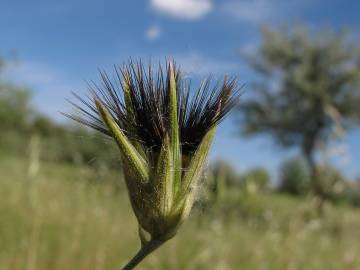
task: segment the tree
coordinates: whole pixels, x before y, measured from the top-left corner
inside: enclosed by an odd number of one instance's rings
[[[345,33],[325,32],[310,33],[301,27],[297,27],[292,30],[283,29],[279,31],[267,28],[263,30],[263,42],[255,56],[247,56],[251,66],[258,74],[260,79],[254,83],[254,96],[238,105],[241,113],[242,131],[244,135],[269,134],[281,147],[298,147],[301,152],[310,170],[311,189],[316,196],[323,197],[323,192],[319,183],[317,153],[320,147],[325,147],[343,133],[358,124],[360,119],[360,56],[359,49]]]

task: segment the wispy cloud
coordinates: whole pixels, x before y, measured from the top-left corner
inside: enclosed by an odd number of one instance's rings
[[[293,1],[271,0],[228,0],[223,3],[220,8],[222,12],[236,19],[255,24],[267,22],[267,21],[280,20],[284,18],[295,15],[307,5],[308,0],[300,1]]]
[[[145,35],[146,39],[150,40],[154,40],[158,39],[161,35],[161,29],[160,27],[156,25],[153,25],[151,26],[146,30]]]
[[[5,71],[4,76],[5,77],[12,81],[32,87],[34,86],[50,84],[57,76],[55,72],[47,66],[43,64],[35,62],[28,62],[15,62],[10,64]]]
[[[211,0],[151,0],[151,5],[155,11],[178,19],[191,20],[200,19],[206,15],[212,10],[213,6]]]
[[[240,62],[229,61],[207,57],[198,52],[189,52],[191,53],[186,53],[174,55],[177,62],[186,73],[190,76],[194,75],[197,76],[201,76],[214,75],[214,76],[227,74],[232,73],[236,73],[240,71],[241,67]]]
[[[273,7],[274,3],[267,0],[232,0],[234,1],[229,1],[223,4],[222,9],[224,12],[238,19],[254,23],[258,23],[263,21],[269,19],[273,13]]]

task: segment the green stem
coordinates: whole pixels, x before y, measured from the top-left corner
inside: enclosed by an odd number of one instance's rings
[[[157,240],[153,239],[155,240],[151,240],[148,242],[143,246],[141,248],[135,256],[129,261],[127,265],[122,268],[122,270],[129,270],[133,269],[147,256],[152,252],[161,246],[161,245],[165,242],[161,240]]]

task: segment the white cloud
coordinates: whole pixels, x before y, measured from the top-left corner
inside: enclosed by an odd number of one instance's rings
[[[151,0],[151,6],[157,11],[166,15],[180,19],[191,20],[197,19],[201,18],[207,14],[212,10],[213,5],[211,0]]]
[[[153,40],[158,39],[161,35],[161,31],[160,27],[159,27],[155,25],[151,26],[147,29],[147,30],[145,34],[145,37],[149,40]]]

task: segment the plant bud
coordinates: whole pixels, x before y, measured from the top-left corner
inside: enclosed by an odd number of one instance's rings
[[[196,192],[216,130],[218,124],[235,104],[238,92],[235,79],[230,80],[225,79],[221,87],[210,88],[210,80],[206,80],[190,99],[190,86],[184,82],[179,71],[171,61],[167,64],[165,76],[160,65],[157,77],[152,74],[151,66],[146,72],[142,64],[130,64],[119,70],[115,69],[122,89],[116,89],[107,76],[102,72],[103,88],[92,89],[93,99],[89,103],[76,96],[86,107],[74,105],[83,115],[67,115],[75,120],[99,131],[113,138],[119,148],[123,165],[126,184],[131,204],[139,225],[139,234],[143,245],[150,240],[157,240],[166,241],[175,235],[180,225],[188,216],[196,198]]]

